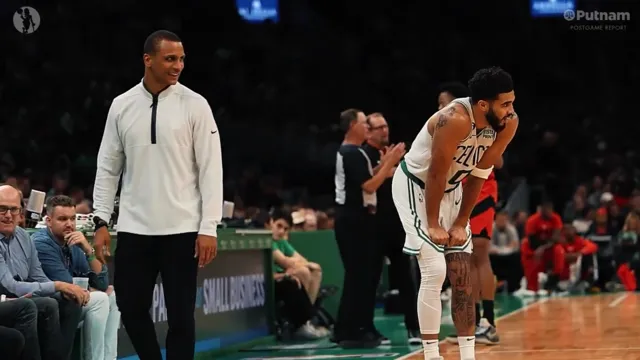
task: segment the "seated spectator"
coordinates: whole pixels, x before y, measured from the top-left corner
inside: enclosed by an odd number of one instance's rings
[[[19,185],[18,179],[16,176],[10,175],[11,176],[7,176],[4,181],[4,184],[11,186],[17,189]]]
[[[92,205],[90,200],[86,200],[86,199],[76,205],[76,213],[79,214],[88,214],[92,213]]]
[[[608,213],[606,208],[599,208],[596,212],[595,219],[587,233],[588,238],[596,243],[602,248],[603,252],[609,253],[608,249],[609,249],[613,238],[616,232],[612,228],[608,219]]]
[[[47,193],[47,198],[57,195],[61,195],[67,192],[69,184],[69,179],[67,175],[61,172],[54,175],[52,181],[52,185],[51,189]]]
[[[615,202],[611,202],[607,207],[608,221],[609,228],[616,234],[623,228],[625,220],[626,214],[623,213],[619,205]]]
[[[576,281],[585,281],[591,285],[593,281],[593,277],[594,265],[593,256],[598,250],[598,246],[593,242],[578,235],[575,228],[572,224],[565,224],[561,240],[558,245],[562,248],[564,256],[564,265],[558,280],[565,281],[570,280],[571,276],[571,267],[575,264],[579,264],[579,271],[576,275]]]
[[[286,319],[290,321],[293,328],[297,329],[295,336],[305,339],[317,339],[328,336],[329,332],[326,328],[314,326],[311,322],[314,313],[314,309],[308,295],[303,287],[300,279],[293,275],[289,275],[285,273],[276,273],[274,276],[274,292],[276,303],[283,302]]]
[[[572,201],[568,202],[566,206],[563,215],[564,222],[571,223],[576,220],[581,221],[588,221],[590,209],[586,204],[584,197],[576,194]]]
[[[599,207],[600,203],[600,199],[602,195],[603,185],[603,179],[599,176],[595,176],[593,180],[591,188],[591,192],[587,199],[587,202],[590,207],[595,208]]]
[[[84,190],[80,187],[73,186],[69,191],[69,195],[73,200],[74,204],[81,204],[85,199],[86,201],[85,197]]]
[[[334,229],[335,214],[333,210],[334,209],[330,209],[325,212],[317,212],[317,224],[318,230]]]
[[[82,309],[84,350],[84,360],[114,360],[117,356],[117,333],[120,323],[120,313],[116,304],[116,297],[112,286],[108,286],[108,275],[106,266],[97,260],[92,247],[82,233],[76,230],[76,216],[75,207],[71,198],[63,195],[55,195],[47,200],[47,211],[46,222],[47,228],[39,230],[32,235],[44,273],[51,279],[72,284],[74,277],[84,277],[89,279],[90,293],[90,300]]]
[[[65,359],[69,358],[74,340],[76,329],[80,321],[81,307],[89,301],[89,293],[78,286],[64,282],[49,280],[42,270],[35,246],[24,229],[16,226],[20,218],[22,210],[19,192],[11,186],[5,185],[0,187],[0,293],[12,297],[23,297],[31,294],[35,297],[27,300],[34,302],[38,310],[38,328],[40,348],[40,353],[50,355],[54,358]]]
[[[630,212],[627,217],[623,228],[618,236],[614,251],[614,257],[617,268],[616,271],[618,278],[627,291],[633,291],[637,289],[637,278],[640,274],[640,250],[638,242],[638,238],[640,235],[640,217],[634,212]]]
[[[527,220],[529,217],[528,213],[524,211],[519,211],[514,215],[513,224],[517,231],[520,240],[521,240],[526,236],[525,232],[525,228]]]
[[[315,304],[319,292],[322,279],[322,271],[320,265],[310,262],[297,252],[288,241],[289,230],[293,222],[291,215],[285,212],[275,211],[271,219],[271,227],[273,240],[272,244],[273,250],[274,268],[277,273],[284,273],[294,276],[300,280],[306,291],[312,304]]]
[[[317,220],[317,229],[320,230],[324,230],[329,229],[329,220],[328,216],[325,212],[321,211],[316,212]]]
[[[318,221],[316,212],[311,209],[310,209],[306,211],[304,224],[303,225],[303,230],[306,231],[314,231],[318,230]]]
[[[496,216],[491,239],[490,258],[492,267],[498,279],[507,281],[508,290],[510,293],[517,290],[522,276],[520,271],[519,254],[520,240],[516,228],[509,221],[508,213],[504,212],[500,212]]]
[[[0,303],[0,353],[3,359],[14,360],[24,359],[29,360],[33,360],[40,359],[40,350],[38,338],[38,325],[37,320],[38,314],[38,310],[34,302],[26,298],[21,299],[7,299],[7,301]]]
[[[553,211],[553,204],[549,201],[545,201],[542,205],[537,213],[530,216],[526,223],[525,228],[526,237],[521,244],[521,260],[527,284],[527,289],[535,292],[539,291],[538,274],[545,271],[549,264],[552,269],[552,275],[547,283],[547,290],[552,289],[559,282],[559,276],[564,269],[564,254],[561,247],[554,246],[560,238],[560,234],[563,227],[562,221],[559,215]]]
[[[615,274],[615,269],[612,265],[614,258],[614,253],[613,240],[617,232],[612,227],[608,220],[608,213],[605,207],[601,207],[596,212],[595,219],[585,237],[597,244],[599,249],[598,254],[598,279],[596,286],[602,289],[606,288],[607,283]]]
[[[304,231],[305,215],[305,214],[304,210],[300,209],[295,211],[291,213],[292,219],[292,229],[296,231]]]

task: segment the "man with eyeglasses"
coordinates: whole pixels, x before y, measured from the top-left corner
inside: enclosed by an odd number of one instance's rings
[[[390,260],[389,273],[389,287],[399,291],[401,304],[404,314],[404,322],[407,330],[409,343],[413,345],[421,345],[420,334],[416,307],[417,297],[417,270],[411,271],[411,257],[403,253],[405,234],[397,212],[393,203],[391,188],[392,179],[386,179],[376,192],[377,200],[377,213],[375,214],[377,227],[376,235],[377,239],[376,257],[381,265],[384,255]],[[378,166],[381,159],[381,153],[390,145],[388,124],[382,113],[377,112],[367,116],[367,139],[362,148],[367,154],[371,161],[373,166]],[[377,277],[378,282],[380,272],[376,271]]]
[[[375,328],[373,321],[375,309],[375,295],[382,268],[382,256],[379,252],[375,234],[375,216],[377,209],[376,192],[383,182],[393,174],[393,169],[401,159],[405,152],[403,143],[390,148],[383,156],[379,165],[374,165],[361,147],[366,140],[367,126],[365,113],[357,109],[347,109],[340,114],[340,128],[345,131],[344,139],[336,154],[335,193],[336,210],[335,235],[345,272],[343,290],[337,316],[333,340],[344,348],[373,348],[390,341]]]
[[[89,301],[89,293],[78,286],[64,282],[52,281],[44,275],[34,244],[25,230],[17,226],[22,212],[19,191],[8,185],[1,185],[0,190],[0,293],[11,298],[25,297],[33,296],[30,300],[34,302],[38,310],[38,333],[43,337],[39,339],[40,346],[39,353],[32,355],[32,359],[51,359],[68,359],[71,353],[75,332],[80,320],[82,305]],[[37,349],[30,349],[36,353]]]

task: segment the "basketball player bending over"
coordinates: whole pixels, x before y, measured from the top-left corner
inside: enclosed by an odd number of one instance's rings
[[[495,276],[491,266],[489,254],[496,205],[498,200],[498,185],[493,171],[484,183],[471,215],[470,224],[472,236],[473,251],[471,257],[471,274],[476,315],[476,342],[490,345],[499,344],[499,339],[495,324],[494,302],[495,296]],[[467,94],[468,90],[465,85],[455,82],[442,84],[438,98],[439,110],[445,107],[456,98],[469,96],[455,94]],[[447,336],[447,340],[452,343],[458,344],[457,334]],[[503,165],[503,160],[501,156],[493,169],[500,169]],[[481,313],[488,324],[481,324]],[[462,183],[464,189],[466,179]],[[479,306],[482,305],[482,313]],[[447,287],[445,278],[445,287]]]
[[[404,253],[417,256],[421,272],[421,281],[418,299],[418,314],[425,360],[440,359],[438,344],[441,316],[440,290],[446,274],[452,285],[452,315],[459,338],[460,356],[462,360],[474,360],[475,313],[470,270],[470,255],[473,247],[468,221],[482,185],[514,136],[518,125],[518,120],[513,108],[515,98],[511,76],[501,68],[490,68],[477,71],[469,82],[471,97],[456,99],[429,118],[415,139],[410,150],[394,175],[392,188],[393,198],[406,234]],[[471,175],[463,190],[460,184],[467,175]]]

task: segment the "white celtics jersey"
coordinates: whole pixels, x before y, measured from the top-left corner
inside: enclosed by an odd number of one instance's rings
[[[470,98],[459,98],[454,100],[447,106],[453,106],[453,104],[460,104],[464,106],[468,113],[472,123],[471,131],[467,137],[459,143],[452,165],[447,174],[447,181],[445,193],[455,190],[463,179],[468,176],[475,167],[488,147],[492,145],[495,139],[496,133],[492,128],[488,127],[477,133],[471,105]],[[405,160],[408,171],[424,182],[426,182],[427,173],[431,162],[433,138],[428,129],[429,121],[437,121],[433,116],[423,127],[412,144],[410,149],[405,156]]]

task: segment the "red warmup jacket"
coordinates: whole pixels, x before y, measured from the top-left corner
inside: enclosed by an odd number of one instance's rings
[[[563,223],[561,218],[558,214],[554,212],[551,217],[547,219],[543,217],[541,213],[536,213],[530,216],[527,220],[525,227],[525,233],[527,237],[534,235],[541,235],[543,232],[547,239],[552,234],[553,230],[561,230],[563,227]]]
[[[566,253],[573,253],[578,252],[584,255],[590,255],[596,253],[598,250],[598,246],[593,242],[580,236],[575,236],[573,242],[567,242],[560,244],[563,248]]]

